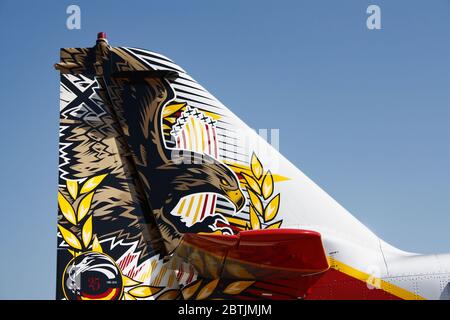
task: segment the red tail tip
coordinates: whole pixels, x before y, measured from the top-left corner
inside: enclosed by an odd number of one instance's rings
[[[106,33],[104,32],[99,32],[97,35],[97,40],[104,40],[108,39],[106,37]]]

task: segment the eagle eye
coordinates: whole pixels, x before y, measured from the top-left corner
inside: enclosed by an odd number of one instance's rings
[[[229,186],[229,184],[227,180],[223,178],[221,178],[220,181],[221,184],[225,186]]]

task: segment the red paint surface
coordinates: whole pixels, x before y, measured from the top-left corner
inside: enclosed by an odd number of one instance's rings
[[[289,229],[268,229],[260,230],[242,231],[236,235],[192,234],[185,234],[183,240],[185,244],[193,245],[207,254],[219,255],[226,259],[225,264],[229,261],[233,263],[241,262],[243,266],[248,265],[261,270],[263,275],[265,269],[269,269],[280,278],[290,278],[296,276],[314,273],[323,272],[329,268],[328,262],[323,248],[321,238],[319,233],[307,230]]]
[[[368,287],[366,282],[359,280],[334,269],[330,269],[322,275],[316,283],[309,288],[306,298],[308,300],[400,300],[400,298],[390,293],[380,289],[371,289]]]
[[[193,234],[185,234],[183,239],[185,243],[212,254],[222,257],[224,266],[228,263],[238,263],[255,275],[255,284],[236,298],[241,299],[256,299],[260,298],[275,299],[293,299],[304,298],[308,300],[396,300],[401,299],[396,296],[383,290],[368,287],[367,283],[334,269],[330,269],[323,247],[320,234],[314,231],[293,229],[271,229],[269,230],[260,230],[242,231],[235,235]]]

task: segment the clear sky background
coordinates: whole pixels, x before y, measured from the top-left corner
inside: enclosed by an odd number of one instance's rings
[[[106,31],[112,45],[135,46],[160,52],[172,58],[253,128],[280,128],[281,152],[339,202],[386,241],[405,250],[425,253],[450,252],[450,0],[414,1],[222,1],[0,1],[0,155],[0,298],[53,299],[55,291],[59,85],[59,74],[52,67],[59,60],[59,47],[88,47],[94,45],[97,31]],[[366,9],[369,4],[379,4],[382,14],[382,30],[369,31],[366,27]],[[66,8],[70,3],[81,6],[82,30],[67,30],[66,25]]]

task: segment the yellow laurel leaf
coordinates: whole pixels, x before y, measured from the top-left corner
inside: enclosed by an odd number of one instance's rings
[[[260,229],[261,227],[259,218],[252,205],[250,205],[249,216],[250,214],[250,221],[251,229],[256,230],[256,229]]]
[[[263,173],[263,168],[261,163],[257,157],[255,153],[252,154],[251,163],[251,169],[254,176],[258,181],[261,177]]]
[[[103,175],[96,176],[89,179],[84,183],[80,191],[80,194],[88,193],[97,187],[107,175],[108,174],[101,174]]]
[[[129,290],[128,293],[135,297],[140,298],[144,298],[149,297],[157,293],[162,289],[158,287],[156,287],[141,285],[142,286],[138,286]]]
[[[124,287],[129,287],[134,286],[140,284],[140,282],[138,282],[126,276],[122,276],[123,284]]]
[[[174,300],[179,298],[180,296],[180,291],[178,290],[169,290],[165,292],[158,296],[156,300]]]
[[[58,227],[60,231],[63,238],[70,247],[80,250],[81,248],[81,244],[77,237],[70,231],[58,224]]]
[[[72,198],[75,200],[78,194],[78,182],[75,180],[73,180],[67,179],[66,182],[67,189]]]
[[[66,199],[62,194],[62,193],[58,191],[58,203],[61,211],[64,217],[71,223],[75,225],[77,222],[76,223],[76,218],[74,210],[72,206]]]
[[[248,186],[255,192],[260,195],[261,195],[261,189],[257,181],[249,175],[244,173],[242,173],[242,175],[244,178]]]
[[[184,288],[183,287],[182,294],[184,299],[187,300],[191,298],[197,290],[198,289],[202,282],[202,280],[198,280],[193,283]]]
[[[97,238],[97,236],[94,236],[94,238],[92,246],[92,251],[102,253],[103,251],[101,246]]]
[[[214,291],[220,279],[215,279],[210,282],[201,289],[196,298],[196,300],[201,300],[205,299],[211,295]]]
[[[228,285],[223,292],[223,293],[233,295],[239,294],[243,291],[245,290],[252,285],[255,281],[237,281]]]
[[[91,204],[93,198],[94,192],[90,192],[92,193],[87,194],[81,201],[78,207],[78,211],[77,213],[78,217],[78,221],[81,221],[86,215],[89,211]]]
[[[273,191],[273,178],[271,173],[270,170],[269,170],[265,176],[262,185],[262,194],[265,200],[266,199],[267,199],[272,195]]]
[[[72,255],[73,256],[75,257],[76,256],[76,252],[73,250],[68,249],[68,250]]]
[[[266,229],[279,229],[282,223],[282,220],[279,221],[274,223],[267,226]]]
[[[256,212],[262,216],[263,212],[263,205],[261,199],[251,190],[247,190],[250,198],[251,203],[254,207],[256,211]]]
[[[129,294],[125,292],[124,294],[124,298],[122,299],[127,300],[137,300],[136,298]]]
[[[92,239],[92,216],[90,216],[86,221],[83,226],[82,231],[82,237],[83,243],[86,248],[88,247]]]
[[[277,194],[269,203],[266,207],[264,213],[264,218],[265,222],[269,222],[270,221],[277,215],[279,208],[279,204],[280,194]]]

